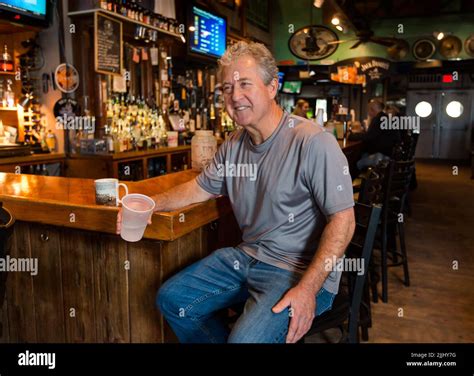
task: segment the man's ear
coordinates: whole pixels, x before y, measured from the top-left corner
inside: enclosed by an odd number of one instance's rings
[[[275,98],[278,93],[278,80],[276,79],[272,79],[272,80],[267,87],[271,99],[275,99]]]

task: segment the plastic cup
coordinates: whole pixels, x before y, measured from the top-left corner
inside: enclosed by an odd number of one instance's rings
[[[141,194],[128,194],[122,198],[122,215],[121,232],[120,234],[123,239],[129,242],[137,242],[143,237],[147,224],[155,206],[155,202],[148,196]]]

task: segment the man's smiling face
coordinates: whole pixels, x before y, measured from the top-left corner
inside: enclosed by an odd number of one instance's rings
[[[270,111],[272,103],[276,94],[276,90],[275,79],[267,86],[262,79],[260,69],[254,58],[248,55],[244,55],[239,57],[229,65],[224,68],[222,74],[222,80],[226,109],[231,118],[238,124],[245,127],[251,125],[255,126]]]

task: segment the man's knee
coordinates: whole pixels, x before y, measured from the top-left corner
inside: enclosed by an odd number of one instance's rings
[[[156,300],[156,306],[162,314],[166,316],[174,312],[177,306],[177,302],[178,296],[174,291],[176,291],[175,286],[176,282],[171,279],[164,283],[159,289],[157,293]]]

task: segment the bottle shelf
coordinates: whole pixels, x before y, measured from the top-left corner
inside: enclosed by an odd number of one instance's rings
[[[155,30],[161,33],[169,35],[175,37],[179,39],[184,43],[186,42],[181,38],[183,38],[182,34],[178,33],[174,33],[160,28],[140,21],[135,20],[117,13],[103,9],[99,8],[95,9],[76,11],[70,12],[68,14],[69,17],[76,16],[87,15],[97,13],[101,13],[107,15],[111,17],[125,21],[153,30]]]

